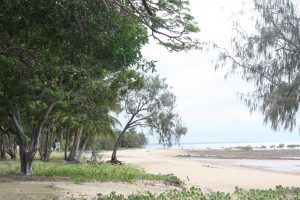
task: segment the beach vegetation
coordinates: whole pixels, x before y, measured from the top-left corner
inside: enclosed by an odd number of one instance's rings
[[[171,1],[155,4],[144,1],[131,0],[127,2],[107,1],[40,1],[28,2],[7,0],[0,2],[0,30],[1,34],[0,59],[0,159],[5,160],[9,154],[13,160],[17,156],[17,145],[20,164],[20,172],[24,175],[32,175],[33,162],[37,153],[44,162],[50,162],[52,149],[56,148],[65,152],[65,160],[79,163],[82,152],[91,147],[96,136],[113,137],[115,128],[120,123],[111,113],[118,112],[119,105],[124,99],[128,91],[142,88],[144,81],[143,73],[155,72],[155,62],[144,59],[141,52],[142,47],[147,44],[151,36],[167,49],[176,51],[187,50],[199,47],[199,42],[189,35],[200,31],[188,8],[189,1]]]
[[[243,20],[235,19],[233,29],[235,33],[232,37],[231,44],[231,48],[224,48],[214,45],[218,49],[220,53],[216,63],[216,68],[224,67],[228,67],[228,74],[238,74],[244,80],[255,85],[255,90],[241,95],[242,99],[251,112],[258,111],[262,112],[264,116],[264,123],[269,123],[274,130],[278,130],[283,129],[291,131],[295,128],[299,109],[300,97],[299,55],[300,43],[299,37],[300,33],[300,25],[299,2],[295,0],[252,0],[253,4],[250,4],[244,7],[242,13],[246,15],[250,13],[252,21],[247,23],[253,23],[254,30],[249,30],[245,31],[245,27],[243,27]],[[252,5],[252,9],[248,8]]]
[[[105,163],[96,164],[84,163],[79,164],[61,161],[62,162],[51,162],[47,163],[39,161],[33,162],[33,175],[36,176],[50,178],[61,178],[70,180],[76,182],[76,183],[97,181],[102,182],[125,182],[132,183],[136,181],[144,180],[149,181],[160,181],[166,184],[170,185],[181,186],[183,183],[179,178],[172,174],[168,174],[164,175],[160,174],[153,174],[147,173],[143,170],[130,165],[113,165]],[[19,174],[20,163],[16,161],[4,161],[0,163],[0,176],[17,175]]]
[[[252,151],[253,149],[253,147],[249,145],[245,146],[241,146],[235,147],[236,149],[244,151]]]
[[[167,146],[171,146],[174,142],[177,143],[182,135],[185,135],[187,131],[187,127],[184,126],[180,117],[176,112],[175,108],[176,100],[176,96],[172,92],[169,85],[166,82],[166,80],[157,76],[146,76],[143,87],[141,89],[128,91],[124,99],[121,103],[122,110],[125,115],[127,120],[119,134],[114,146],[110,162],[113,163],[118,163],[117,156],[117,151],[126,134],[128,136],[128,130],[138,127],[147,129],[150,135],[157,134],[160,143]]]
[[[300,148],[300,144],[290,144],[286,146],[288,147],[286,148]]]
[[[288,187],[277,186],[275,189],[263,190],[253,189],[249,190],[245,190],[237,187],[234,193],[230,194],[231,193],[219,192],[203,192],[200,188],[193,187],[189,189],[175,190],[168,191],[161,194],[154,194],[150,192],[143,194],[134,194],[127,196],[121,195],[114,193],[109,194],[111,195],[105,195],[99,194],[94,200],[275,200],[273,199],[283,200],[287,199],[292,200],[298,200],[300,197],[300,188]]]

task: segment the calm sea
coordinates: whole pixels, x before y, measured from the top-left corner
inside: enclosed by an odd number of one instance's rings
[[[283,149],[286,149],[288,145],[294,144],[296,145],[300,145],[300,142],[224,142],[203,142],[201,143],[182,143],[179,145],[174,145],[171,147],[164,147],[163,145],[159,144],[150,144],[145,147],[147,149],[196,149],[194,150],[199,149],[201,150],[206,149],[217,149],[219,150],[227,148],[232,148],[241,146],[245,147],[246,146],[250,146],[254,148],[261,149],[261,147],[266,147],[266,149],[271,149],[275,147],[275,148],[282,144],[284,145]]]
[[[281,172],[290,172],[300,174],[300,154],[299,157],[295,158],[292,160],[272,160],[240,159],[221,159],[205,158],[201,158],[189,157],[188,159],[198,160],[203,161],[210,163],[214,163],[218,164],[218,163],[231,165],[238,166],[248,167]],[[281,145],[280,149],[288,149],[287,146],[293,144],[300,145],[300,143],[286,142],[281,143],[271,142],[258,143],[240,142],[231,142],[227,143],[183,143],[179,145],[175,145],[166,149],[178,149],[197,150],[212,149],[221,150],[227,148],[232,148],[240,146],[250,146],[256,149],[262,149],[262,146],[264,147],[263,149],[272,149],[277,148]],[[162,145],[156,144],[151,144],[145,147],[148,149],[160,149],[167,148]],[[300,149],[298,146],[297,149]]]

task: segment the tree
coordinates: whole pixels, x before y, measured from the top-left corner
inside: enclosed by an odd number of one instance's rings
[[[300,56],[300,25],[299,4],[292,0],[254,0],[254,9],[255,13],[254,17],[256,24],[256,31],[253,33],[246,33],[239,24],[235,28],[237,35],[232,38],[232,50],[229,50],[217,47],[220,51],[220,56],[216,67],[223,66],[230,62],[231,68],[230,72],[240,74],[246,81],[255,83],[256,88],[253,92],[242,96],[245,100],[247,106],[253,111],[259,109],[264,115],[264,123],[270,122],[273,129],[277,130],[281,127],[291,130],[296,126],[296,115],[298,112],[300,100],[300,76],[299,72],[300,66],[299,60]]]
[[[39,147],[39,139],[45,124],[52,115],[65,107],[78,99],[84,101],[84,97],[79,95],[86,85],[100,82],[113,72],[125,71],[141,60],[140,48],[148,41],[145,29],[139,25],[137,21],[129,16],[125,16],[116,10],[107,9],[101,1],[64,1],[60,2],[52,1],[36,1],[32,2],[12,1],[0,1],[0,29],[1,33],[0,44],[0,104],[1,118],[9,117],[16,131],[18,138],[21,167],[21,173],[25,175],[31,175],[33,159]]]
[[[133,128],[128,130],[128,133],[124,134],[123,140],[121,141],[120,146],[120,147],[125,148],[144,148],[147,143],[147,139],[144,133],[139,133],[134,129]]]
[[[188,0],[181,1],[181,0],[172,1],[160,0],[126,0],[122,1],[114,0],[103,0],[106,5],[114,8],[120,10],[126,14],[132,16],[143,24],[150,32],[151,36],[155,39],[162,45],[166,47],[171,50],[178,51],[182,50],[186,50],[194,48],[199,48],[199,41],[191,37],[189,34],[199,32],[199,29],[193,17],[190,13]]]
[[[117,156],[117,151],[124,136],[127,132],[127,130],[137,127],[147,128],[150,134],[158,134],[159,142],[165,145],[171,146],[174,141],[178,142],[179,138],[187,132],[187,128],[183,126],[180,118],[178,114],[174,113],[176,98],[174,94],[169,90],[169,86],[165,83],[165,79],[161,79],[158,75],[154,77],[146,77],[144,86],[138,90],[132,90],[127,93],[123,102],[123,108],[128,120],[122,130],[119,134],[116,142],[114,146],[111,158],[111,163],[118,163]]]

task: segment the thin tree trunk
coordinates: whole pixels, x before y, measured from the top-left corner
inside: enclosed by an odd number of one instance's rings
[[[72,148],[70,152],[68,157],[68,161],[74,161],[78,162],[79,160],[78,161],[79,147],[80,143],[82,134],[83,132],[83,126],[81,125],[78,129],[73,142]]]
[[[5,148],[6,150],[5,146],[4,135],[2,130],[0,130],[0,159],[5,160],[6,158],[6,154],[5,151],[6,153]]]
[[[86,148],[86,146],[89,140],[89,138],[87,138],[83,145],[78,154],[77,159],[79,161],[82,154],[85,150]]]
[[[117,151],[119,147],[120,143],[123,138],[123,137],[126,132],[131,126],[133,124],[131,124],[133,120],[138,112],[134,113],[136,114],[133,114],[127,123],[122,131],[119,135],[115,144],[113,150],[110,162],[113,163],[119,163],[121,162],[117,160]]]
[[[8,138],[8,143],[7,152],[13,160],[16,159],[16,149],[15,151],[16,145],[14,140],[13,142],[13,139],[11,135],[11,132],[7,132]]]
[[[65,146],[64,159],[67,160],[67,155],[69,142],[70,132],[70,128],[69,127],[67,128],[66,137]]]
[[[119,161],[117,159],[117,151],[119,147],[124,135],[128,128],[127,126],[126,126],[119,135],[115,144],[113,150],[110,162],[113,163],[119,163]]]
[[[53,130],[51,127],[51,130],[47,131],[46,135],[46,139],[44,149],[43,156],[44,154],[43,158],[44,163],[45,162],[49,162],[50,160],[51,149],[53,136]]]

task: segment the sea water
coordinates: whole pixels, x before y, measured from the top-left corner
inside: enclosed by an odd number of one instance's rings
[[[230,165],[255,168],[280,172],[284,172],[295,173],[300,174],[300,154],[299,157],[291,158],[286,158],[282,160],[274,159],[262,160],[264,159],[220,159],[210,158],[188,157],[184,159],[190,159],[202,161],[209,163],[224,164],[224,163]],[[289,142],[281,143],[268,142],[260,143],[238,142],[231,142],[229,143],[185,143],[177,145],[170,147],[165,147],[162,145],[156,144],[152,144],[145,147],[148,149],[161,149],[165,148],[172,149],[195,150],[223,150],[221,149],[240,147],[250,146],[254,149],[261,150],[261,146],[267,147],[262,149],[276,149],[280,144],[284,144],[284,147],[279,149],[287,149],[288,144],[300,144],[298,143]],[[294,149],[299,149],[299,147],[298,147]]]
[[[253,147],[255,149],[261,149],[261,147],[265,146],[267,150],[268,149],[273,149],[273,147],[271,146],[277,147],[281,144],[284,144],[284,147],[280,149],[287,149],[288,144],[293,144],[300,145],[299,141],[295,143],[291,142],[283,142],[281,143],[269,142],[225,142],[227,143],[221,142],[201,142],[199,143],[183,143],[175,145],[171,147],[164,146],[161,144],[150,144],[145,147],[147,149],[179,149],[194,150],[198,150],[211,149],[220,150],[228,148],[242,147],[249,146]]]

